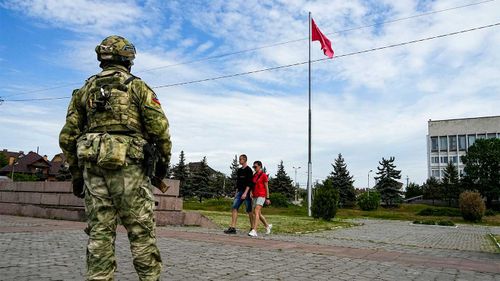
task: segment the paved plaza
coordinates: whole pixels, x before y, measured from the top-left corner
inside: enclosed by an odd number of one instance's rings
[[[488,237],[489,233],[500,234],[500,227],[493,227],[461,225],[457,228],[447,227],[412,225],[408,222],[376,220],[354,220],[361,226],[303,235],[268,235],[256,239],[247,237],[245,233],[230,236],[222,234],[221,230],[187,227],[160,227],[157,231],[159,245],[164,263],[163,280],[367,280],[500,280],[500,256],[496,247]],[[8,216],[0,216],[0,280],[83,280],[85,269],[85,248],[87,237],[83,231],[84,223]],[[118,264],[116,280],[138,280],[133,268],[126,235],[121,228],[116,245]]]

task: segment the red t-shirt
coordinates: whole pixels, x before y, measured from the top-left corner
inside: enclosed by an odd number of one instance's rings
[[[261,172],[256,173],[253,178],[253,181],[255,184],[254,188],[252,192],[254,198],[259,197],[265,197],[267,196],[267,192],[264,184],[268,182],[268,177],[264,172],[260,171]]]

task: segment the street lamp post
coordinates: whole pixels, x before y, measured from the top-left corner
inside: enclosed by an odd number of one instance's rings
[[[298,167],[293,167],[293,168],[295,171],[295,181],[294,179],[295,185],[295,201],[298,201],[298,191],[297,176],[297,170],[301,168],[300,166]]]
[[[370,182],[370,173],[374,171],[373,170],[369,170],[367,180],[367,190],[369,196]]]

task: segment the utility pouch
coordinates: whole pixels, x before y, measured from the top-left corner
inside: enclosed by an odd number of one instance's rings
[[[101,138],[99,155],[97,159],[97,165],[102,168],[114,170],[124,166],[126,161],[126,157],[129,144],[127,139],[125,137],[116,135],[112,135],[105,133]]]
[[[77,157],[79,161],[84,162],[95,162],[98,158],[100,146],[100,139],[101,133],[88,133],[80,137],[77,141]]]

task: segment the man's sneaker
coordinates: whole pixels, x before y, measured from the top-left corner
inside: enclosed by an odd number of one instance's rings
[[[252,229],[248,234],[249,236],[253,237],[257,237],[258,236],[256,231]]]
[[[227,234],[236,234],[236,229],[234,227],[230,227],[226,230],[224,230],[224,233]]]
[[[266,228],[266,234],[270,234],[272,229],[272,224],[269,224]]]

